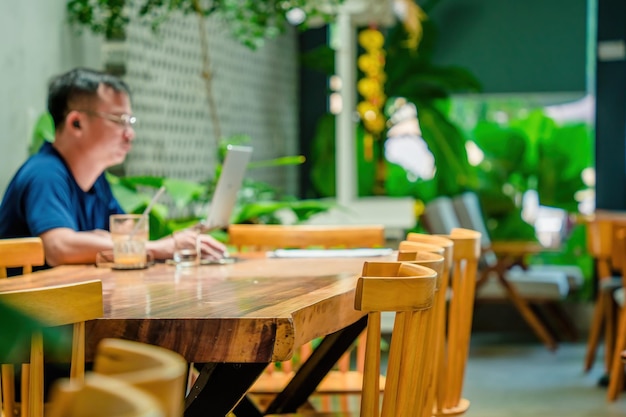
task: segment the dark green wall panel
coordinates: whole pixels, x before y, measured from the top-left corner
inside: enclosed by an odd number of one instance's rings
[[[434,61],[440,64],[461,66],[470,69],[481,81],[485,93],[522,92],[582,92],[586,90],[586,46],[587,0],[442,0],[430,13],[430,17],[437,25],[440,32]]]

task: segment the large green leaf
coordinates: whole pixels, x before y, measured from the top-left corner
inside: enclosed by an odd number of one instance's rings
[[[510,241],[536,241],[535,228],[523,220],[521,216],[521,209],[515,208],[501,217],[492,217],[487,223],[487,225],[491,239],[495,241],[499,240]]]
[[[289,207],[293,212],[296,216],[299,222],[303,222],[309,219],[313,216],[321,213],[326,212],[332,208],[336,207],[335,203],[317,200],[300,200],[296,201],[292,201],[289,206]]]
[[[319,119],[311,150],[311,180],[318,195],[325,197],[335,196],[335,160],[335,116],[331,114],[325,114]],[[359,196],[368,196],[374,193],[376,178],[376,168],[377,162],[380,158],[380,142],[375,140],[372,148],[371,159],[366,158],[367,152],[364,146],[365,131],[362,125],[358,124],[355,131],[355,142],[357,173],[357,191]]]
[[[150,187],[158,189],[163,185],[164,179],[163,177],[149,176],[125,176],[123,177],[119,177],[119,181],[125,184],[130,188],[136,188],[141,186]]]
[[[168,194],[169,194],[178,208],[184,208],[193,202],[198,200],[199,197],[206,191],[206,187],[195,182],[171,178],[167,178],[163,182]]]
[[[434,156],[436,165],[437,195],[456,195],[468,189],[475,189],[477,185],[477,179],[474,171],[469,164],[465,144],[466,140],[463,134],[457,126],[450,122],[449,118],[433,106],[423,105],[418,105],[418,117],[422,129],[423,137]]]
[[[437,183],[436,179],[428,180],[419,179],[411,180],[406,170],[399,165],[385,161],[386,166],[385,187],[387,195],[396,197],[409,196],[425,201],[429,201],[433,199],[437,196]]]
[[[325,114],[319,119],[311,148],[311,172],[310,170],[311,181],[317,194],[322,197],[330,197],[336,194],[335,186],[336,182],[335,175],[335,116],[331,114]]]
[[[233,216],[232,223],[278,223],[279,218],[275,216],[277,212],[284,210],[288,210],[294,213],[299,222],[305,221],[314,215],[328,210],[332,207],[335,207],[333,203],[316,200],[302,200],[298,201],[261,201],[254,203],[249,203],[239,207]]]
[[[0,331],[3,335],[0,339],[0,361],[5,364],[26,362],[29,360],[28,353],[30,350],[30,340],[34,331],[41,331],[46,341],[45,348],[46,358],[54,357],[59,358],[66,357],[71,350],[72,344],[72,336],[67,326],[54,327],[50,327],[23,312],[18,306],[0,303]]]
[[[276,158],[268,160],[256,161],[252,161],[248,163],[247,169],[253,169],[284,166],[297,165],[304,163],[305,157],[301,155],[294,156],[289,156]]]
[[[300,55],[300,62],[302,66],[307,68],[321,72],[329,76],[333,75],[335,72],[335,51],[327,45],[323,45],[305,52]]]
[[[123,182],[118,180],[115,181],[109,180],[113,194],[124,210],[125,212],[130,213],[136,212],[141,207],[147,205],[151,197],[146,194],[138,192],[135,188],[132,188]],[[108,178],[117,178],[109,174]]]
[[[552,135],[543,139],[539,145],[538,191],[541,204],[565,209],[570,212],[576,212],[578,204],[574,197],[577,192],[586,188],[583,182],[581,174],[584,169],[592,166],[592,146],[589,128],[582,124],[576,124],[553,129]]]
[[[513,128],[506,126],[504,127],[495,122],[479,121],[473,131],[473,138],[478,147],[483,151],[485,159],[490,164],[489,169],[498,173],[502,180],[507,180],[512,173],[521,169],[524,160],[523,156],[527,151],[529,147],[528,139],[522,130]]]
[[[53,142],[55,135],[54,123],[51,116],[48,112],[46,112],[40,115],[35,124],[30,144],[28,150],[29,155],[32,155],[36,153],[44,142]]]
[[[528,139],[528,149],[524,156],[524,172],[528,174],[537,172],[539,161],[539,144],[544,140],[551,137],[555,129],[558,129],[555,121],[545,115],[541,109],[533,109],[526,118],[515,119],[510,122],[511,127],[521,129],[526,135]]]

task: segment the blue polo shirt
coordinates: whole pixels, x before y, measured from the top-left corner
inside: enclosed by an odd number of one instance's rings
[[[44,143],[39,152],[28,159],[17,172],[11,181],[6,191],[0,207],[0,238],[35,237],[51,229],[58,228],[68,228],[78,231],[88,231],[98,229],[109,230],[109,215],[123,213],[122,208],[112,194],[111,189],[103,173],[96,181],[90,190],[84,191],[79,187],[62,157],[50,143]]]

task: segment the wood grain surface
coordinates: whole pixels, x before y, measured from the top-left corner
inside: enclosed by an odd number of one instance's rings
[[[91,266],[64,266],[19,277],[0,281],[0,292],[43,285],[47,286],[96,279],[102,280],[104,305],[104,318],[87,322],[87,359],[91,359],[98,341],[106,337],[118,337],[162,346],[174,350],[192,362],[268,362],[288,359],[296,347],[314,338],[332,333],[357,321],[364,314],[354,310],[354,288],[366,258],[318,259],[276,259],[252,258],[229,265],[218,265],[181,269],[161,263],[144,270],[119,271]],[[391,259],[381,257],[368,259],[374,261]]]

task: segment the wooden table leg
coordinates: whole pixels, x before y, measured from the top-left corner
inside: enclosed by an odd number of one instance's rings
[[[268,363],[209,363],[203,365],[200,374],[185,400],[185,417],[208,417],[212,416],[223,417],[233,410],[243,397],[249,388],[266,367]],[[248,415],[255,415],[247,408]],[[262,416],[259,411],[256,416]]]
[[[350,347],[365,328],[367,323],[367,315],[358,321],[346,328],[325,337],[321,343],[313,352],[306,362],[302,364],[292,379],[282,392],[278,394],[266,410],[265,414],[280,414],[296,412],[298,407],[305,403],[325,376],[340,358]]]

